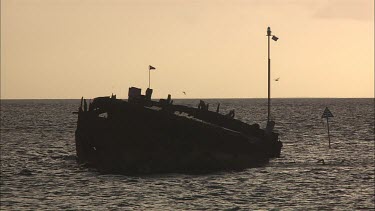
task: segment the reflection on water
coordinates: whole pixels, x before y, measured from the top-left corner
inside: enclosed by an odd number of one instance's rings
[[[374,99],[275,99],[273,103],[272,114],[284,145],[281,158],[273,160],[266,166],[238,172],[220,172],[204,175],[191,175],[175,174],[132,177],[117,175],[101,175],[93,170],[77,165],[75,159],[74,133],[76,122],[76,116],[70,113],[78,108],[79,100],[1,101],[1,210],[40,209],[85,209],[89,210],[118,209],[185,209],[227,209],[231,210],[246,209],[328,209],[350,210],[359,209],[374,209],[374,173],[375,169],[374,156]],[[265,127],[266,109],[266,100],[251,99],[247,100],[208,100],[212,109],[216,108],[215,103],[221,102],[221,112],[226,113],[231,109],[236,109],[236,118],[249,123],[260,123]],[[326,125],[320,117],[326,105],[336,117],[331,120],[332,149],[328,149]],[[196,105],[199,100],[174,100],[180,104]]]

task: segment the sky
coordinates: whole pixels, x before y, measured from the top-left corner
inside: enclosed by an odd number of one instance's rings
[[[141,88],[143,93],[148,86],[149,64],[157,68],[151,71],[151,86],[154,98],[166,98],[169,93],[174,98],[267,98],[267,41],[266,30],[269,25],[273,34],[279,38],[278,42],[271,41],[271,96],[275,98],[374,98],[374,0],[368,0],[1,0],[1,99],[77,99],[83,96],[87,98],[117,94],[117,98],[127,98],[128,88],[133,86]]]

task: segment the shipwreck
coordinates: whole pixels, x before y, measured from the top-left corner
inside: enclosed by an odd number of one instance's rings
[[[127,100],[117,99],[115,95],[95,98],[88,106],[86,102],[82,97],[78,112],[78,120],[75,135],[76,150],[78,162],[94,168],[104,173],[137,174],[170,173],[201,173],[224,170],[241,170],[247,168],[260,166],[268,163],[270,158],[279,157],[281,152],[282,143],[279,139],[279,134],[272,131],[275,122],[269,121],[266,129],[260,129],[258,124],[249,125],[234,118],[234,110],[225,115],[219,112],[219,105],[215,111],[210,111],[207,105],[201,100],[197,108],[180,105],[174,105],[170,95],[165,99],[155,101],[151,99],[153,90],[148,88],[143,96],[140,88],[130,87]]]

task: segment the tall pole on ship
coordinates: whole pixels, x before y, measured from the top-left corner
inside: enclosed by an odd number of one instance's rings
[[[149,66],[149,83],[148,87],[150,90],[150,74],[151,70],[155,70],[156,68],[150,65]]]
[[[279,38],[271,34],[271,30],[269,26],[267,29],[268,43],[268,111],[267,122],[271,121],[270,120],[271,112],[271,71],[270,67],[271,63],[270,54],[270,38],[272,35],[272,39],[275,41],[277,41]]]

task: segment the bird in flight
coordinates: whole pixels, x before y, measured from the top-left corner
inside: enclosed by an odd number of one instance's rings
[[[280,77],[279,77],[275,79],[275,81],[279,81]]]
[[[181,92],[185,95],[186,95],[186,92],[185,91]]]

